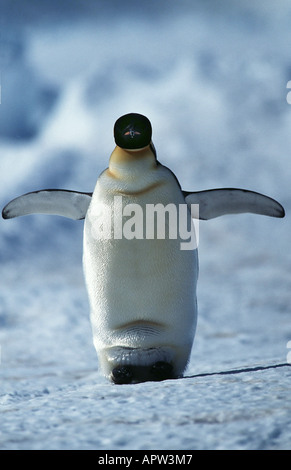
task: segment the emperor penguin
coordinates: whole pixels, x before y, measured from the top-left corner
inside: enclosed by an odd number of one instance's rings
[[[281,204],[268,196],[244,189],[224,188],[196,192],[183,191],[174,173],[158,161],[155,148],[152,141],[152,127],[148,118],[140,114],[131,113],[120,117],[114,124],[114,137],[116,145],[109,159],[109,166],[99,176],[93,193],[54,189],[35,191],[18,197],[7,204],[1,213],[4,219],[35,213],[55,214],[78,220],[84,219],[83,256],[84,275],[89,298],[93,341],[103,375],[116,384],[127,384],[148,381],[157,381],[182,377],[188,364],[196,329],[197,317],[196,289],[198,276],[197,236],[192,218],[206,220],[223,215],[248,212],[275,217],[284,217],[285,213]]]

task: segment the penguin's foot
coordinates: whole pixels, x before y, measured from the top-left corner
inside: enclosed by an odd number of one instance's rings
[[[112,371],[110,378],[115,384],[123,384],[138,383],[148,381],[159,381],[176,378],[173,372],[173,368],[172,364],[163,361],[159,361],[149,366],[125,365],[115,367]]]
[[[128,384],[132,382],[133,376],[132,372],[130,367],[126,366],[121,366],[113,369],[111,375],[111,380],[116,384]]]
[[[152,365],[150,371],[152,378],[152,380],[158,381],[165,380],[170,378],[174,378],[173,373],[173,366],[169,363],[161,361],[159,361]]]

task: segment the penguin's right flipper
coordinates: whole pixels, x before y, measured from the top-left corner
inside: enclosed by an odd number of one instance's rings
[[[68,190],[46,189],[25,194],[14,199],[5,206],[2,212],[2,216],[4,219],[8,219],[31,214],[46,214],[57,215],[77,220],[84,219],[92,197],[92,193],[86,193]]]

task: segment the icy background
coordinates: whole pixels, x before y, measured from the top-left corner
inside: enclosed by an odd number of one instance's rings
[[[1,0],[0,28],[1,62],[0,149],[0,207],[18,195],[35,189],[60,188],[92,191],[98,176],[107,165],[113,146],[112,128],[116,118],[128,112],[144,113],[151,119],[159,161],[174,170],[184,190],[197,190],[224,186],[241,187],[265,193],[281,202],[287,212],[284,220],[252,215],[227,216],[200,224],[200,274],[198,290],[199,320],[191,360],[184,380],[117,386],[108,383],[99,375],[96,354],[92,344],[88,304],[82,273],[82,223],[57,217],[33,216],[0,222],[0,342],[1,346],[0,387],[0,449],[291,449],[291,370],[287,363],[287,342],[291,340],[291,252],[290,247],[291,107],[287,102],[287,83],[291,78],[291,6],[288,0],[201,1],[147,0],[142,1],[96,0]]]

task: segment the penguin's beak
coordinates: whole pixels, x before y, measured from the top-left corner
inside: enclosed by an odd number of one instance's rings
[[[128,136],[129,134],[130,138],[134,138],[135,135],[140,135],[140,132],[133,130],[135,129],[131,129],[129,130],[124,133],[124,136]]]

